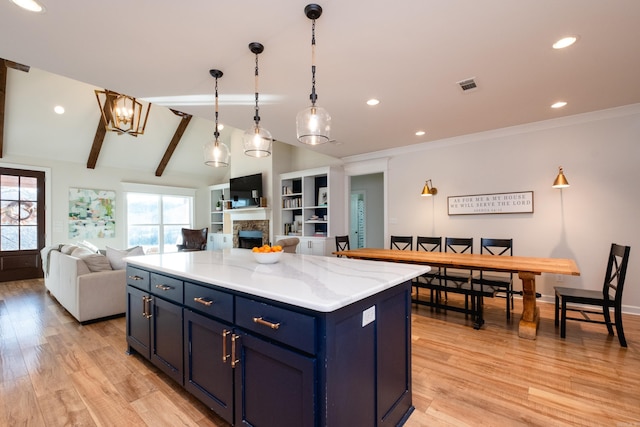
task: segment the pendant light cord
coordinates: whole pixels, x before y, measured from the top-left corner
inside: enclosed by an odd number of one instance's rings
[[[257,129],[259,126],[259,122],[260,122],[258,101],[259,97],[258,85],[259,79],[258,53],[257,55],[256,53],[255,66],[255,114],[254,119],[256,127]]]
[[[218,106],[218,79],[216,76],[215,81],[215,127],[214,134],[216,146],[218,143],[219,132],[218,129],[218,117],[219,113]]]
[[[315,47],[316,43],[315,38],[315,18],[312,21],[312,43],[311,41],[312,47],[312,91],[310,95],[310,99],[314,108],[317,97],[315,87],[315,74],[316,70],[315,61]]]

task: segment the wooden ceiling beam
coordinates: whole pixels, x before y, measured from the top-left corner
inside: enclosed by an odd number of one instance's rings
[[[8,60],[4,60],[6,67],[15,69],[19,71],[27,72],[27,74],[30,70],[30,66],[18,63]]]
[[[192,119],[192,115],[184,113],[171,109],[172,112],[182,118],[181,119],[172,139],[169,144],[161,161],[157,169],[156,168],[155,176],[160,177],[163,173],[171,158],[187,127]]]
[[[101,114],[94,139],[87,163],[87,168],[91,169],[95,169],[102,145],[107,132],[106,127]],[[111,120],[111,114],[110,110],[106,106],[106,102],[105,104],[104,113],[107,120]]]
[[[7,76],[7,69],[6,60],[0,60],[0,159],[3,155],[4,130],[5,124],[5,104],[6,98]]]
[[[87,162],[87,168],[91,169],[95,169],[97,162],[106,133],[106,128],[102,119],[100,118],[90,153]]]

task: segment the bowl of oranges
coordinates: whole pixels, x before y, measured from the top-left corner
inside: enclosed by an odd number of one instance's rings
[[[252,250],[255,259],[257,263],[264,264],[270,264],[278,262],[282,255],[283,251],[282,247],[278,245],[271,246],[266,244],[258,247],[253,247]]]

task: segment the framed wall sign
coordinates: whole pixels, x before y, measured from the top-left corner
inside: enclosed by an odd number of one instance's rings
[[[477,195],[455,196],[448,197],[448,215],[455,215],[501,214],[522,213],[534,213],[534,206],[533,191],[526,191],[524,192],[504,193],[482,194]]]

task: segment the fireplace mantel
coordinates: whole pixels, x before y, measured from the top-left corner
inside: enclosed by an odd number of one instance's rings
[[[259,207],[257,208],[245,208],[233,209],[225,210],[225,213],[228,213],[232,221],[245,220],[270,220],[271,212],[271,208]]]

